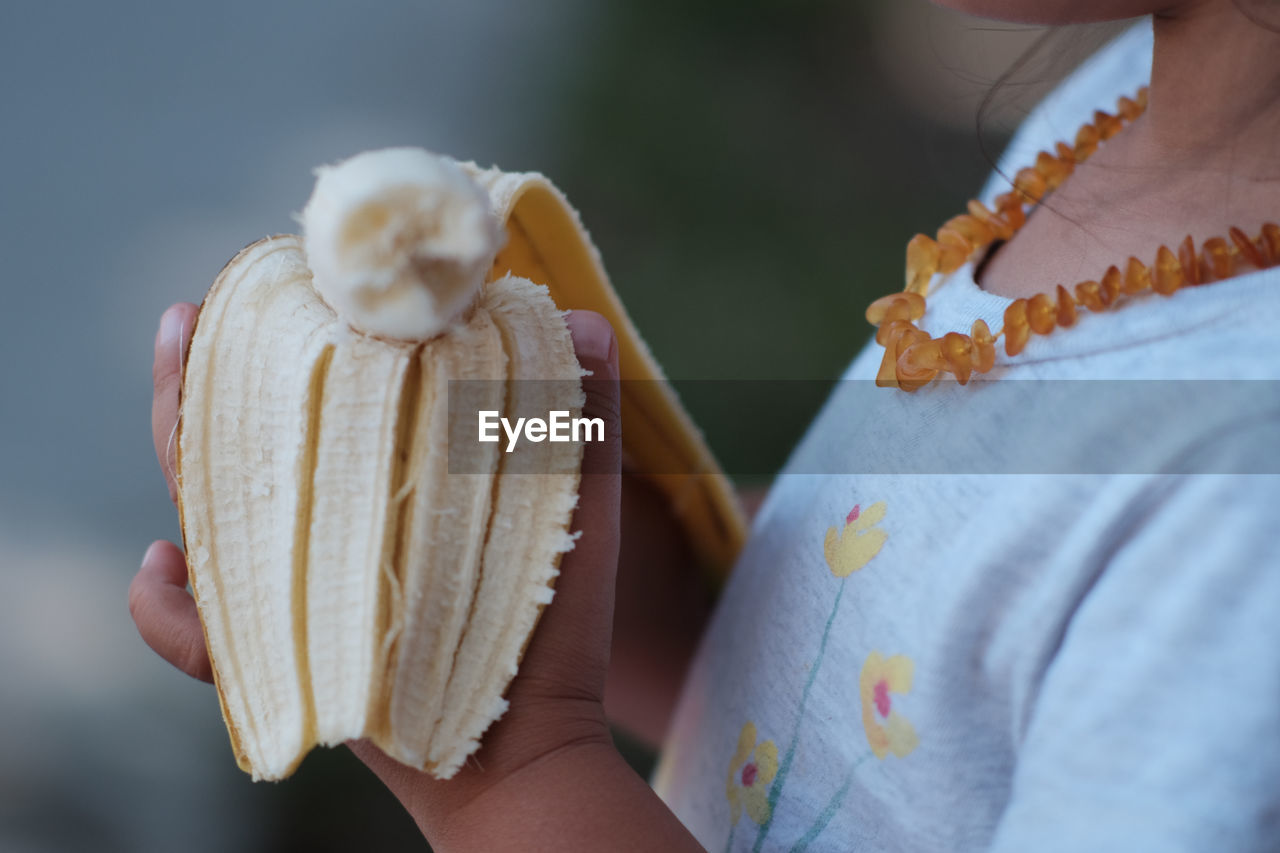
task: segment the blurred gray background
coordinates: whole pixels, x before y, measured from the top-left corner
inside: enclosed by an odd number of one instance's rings
[[[978,100],[1036,34],[944,13],[919,0],[822,2],[415,0],[180,3],[5,1],[0,7],[0,623],[0,851],[239,851],[423,849],[409,820],[345,750],[319,751],[287,783],[254,785],[235,768],[212,689],[173,672],[138,640],[126,609],[126,587],[148,542],[179,535],[148,436],[151,346],[157,317],[174,300],[198,301],[218,270],[243,244],[286,230],[309,194],[313,166],[374,147],[410,143],[513,170],[540,169],[567,190],[603,251],[618,289],[670,375],[682,378],[834,378],[868,336],[861,312],[869,298],[899,287],[904,241],[961,209],[988,169],[979,141],[997,152],[1009,126],[1052,75],[1022,81],[979,135],[974,123]],[[717,420],[715,406],[688,401],[717,448],[746,439],[783,452],[812,411],[779,412],[779,427],[753,440]]]

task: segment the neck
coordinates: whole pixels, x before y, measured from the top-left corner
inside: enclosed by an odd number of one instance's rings
[[[1264,222],[1280,222],[1280,34],[1250,19],[1235,6],[1235,0],[1193,0],[1154,17],[1154,50],[1148,109],[1132,126],[1108,141],[1057,190],[1046,203],[1057,215],[1034,211],[1023,231],[993,255],[982,271],[982,286],[1003,296],[1018,297],[1052,290],[1056,282],[1097,279],[1110,264],[1122,264],[1129,255],[1153,260],[1160,245],[1175,246],[1188,233],[1199,243],[1236,225],[1253,236]],[[1267,9],[1280,19],[1280,8]]]
[[[1153,17],[1154,47],[1148,109],[1131,127],[1103,145],[1081,172],[1056,192],[1050,205],[1080,222],[1089,223],[1093,234],[1116,244],[1135,242],[1122,235],[1140,232],[1167,241],[1188,233],[1202,240],[1235,225],[1249,230],[1280,217],[1280,33],[1245,15],[1235,3],[1259,3],[1255,0],[1190,0]],[[1280,8],[1266,10],[1280,20]]]
[[[1153,17],[1154,45],[1149,109],[1134,134],[1133,144],[1147,156],[1173,162],[1196,162],[1198,171],[1210,170],[1246,180],[1280,180],[1280,31],[1280,10],[1262,9],[1277,20],[1266,22],[1253,21],[1233,0],[1194,0]]]

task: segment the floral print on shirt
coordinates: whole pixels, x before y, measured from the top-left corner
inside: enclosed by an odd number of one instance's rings
[[[864,509],[856,503],[846,516],[842,527],[829,526],[824,537],[823,552],[827,568],[838,583],[832,607],[800,697],[794,730],[780,761],[776,745],[771,740],[758,743],[756,725],[749,721],[742,726],[735,751],[730,760],[726,788],[732,820],[725,850],[732,849],[737,828],[743,809],[758,827],[752,851],[760,851],[771,829],[775,810],[796,753],[808,697],[822,666],[831,632],[848,579],[871,563],[888,541],[889,533],[880,525],[887,515],[887,504],[881,500]],[[902,759],[919,745],[919,738],[911,722],[894,707],[894,697],[910,693],[915,663],[903,654],[886,655],[875,649],[866,656],[858,677],[864,731],[871,753],[855,762],[814,823],[791,849],[803,852],[823,831],[842,804],[853,782],[854,771],[871,757],[882,760],[891,754]]]
[[[758,743],[755,723],[748,721],[741,730],[737,749],[729,764],[726,792],[731,808],[733,824],[737,823],[744,807],[750,818],[757,824],[763,824],[770,817],[770,806],[768,800],[768,787],[775,777],[778,767],[778,757],[777,748],[773,741],[768,740]]]

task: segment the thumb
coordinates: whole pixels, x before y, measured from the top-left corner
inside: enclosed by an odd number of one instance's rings
[[[574,547],[562,557],[553,600],[542,616],[528,651],[526,671],[537,671],[539,680],[580,685],[602,697],[611,636],[615,581],[620,533],[621,451],[620,397],[617,341],[606,318],[590,311],[574,311],[566,318],[581,367],[592,374],[582,378],[585,400],[582,417],[599,418],[604,422],[604,441],[585,441],[578,501],[570,528],[577,537]]]
[[[582,417],[602,419],[604,423],[604,441],[585,443],[582,469],[585,474],[618,475],[621,467],[621,431],[618,350],[616,337],[607,319],[596,312],[579,310],[568,313],[567,322],[580,366],[589,373],[582,381],[585,398]]]

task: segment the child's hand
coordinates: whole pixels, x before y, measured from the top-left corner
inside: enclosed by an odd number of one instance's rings
[[[548,823],[547,798],[569,796],[585,785],[577,797],[608,796],[613,807],[627,804],[622,794],[634,795],[636,817],[656,807],[662,814],[639,820],[646,842],[669,849],[691,839],[614,751],[603,710],[604,681],[608,665],[619,535],[620,448],[617,347],[610,325],[600,315],[582,311],[570,314],[569,325],[580,363],[594,375],[583,380],[587,398],[583,415],[606,420],[606,441],[587,444],[584,469],[597,473],[583,475],[573,529],[584,533],[562,562],[553,603],[544,612],[509,692],[510,710],[487,731],[481,748],[455,778],[444,783],[397,763],[366,741],[349,745],[407,807],[437,849],[450,842],[499,850],[508,840],[514,848],[537,849],[536,827],[540,822],[557,837],[603,838],[627,848],[628,820],[608,817],[608,807],[591,814],[562,801],[561,823]],[[194,600],[187,590],[185,555],[173,544],[159,540],[149,548],[129,591],[130,609],[141,636],[161,657],[195,678],[211,682],[212,673]],[[175,452],[182,354],[194,325],[197,306],[179,303],[164,313],[155,346],[152,428],[156,451],[172,497],[176,501]],[[669,822],[670,833],[655,832],[654,820]],[[521,827],[518,817],[525,812],[532,822]]]

